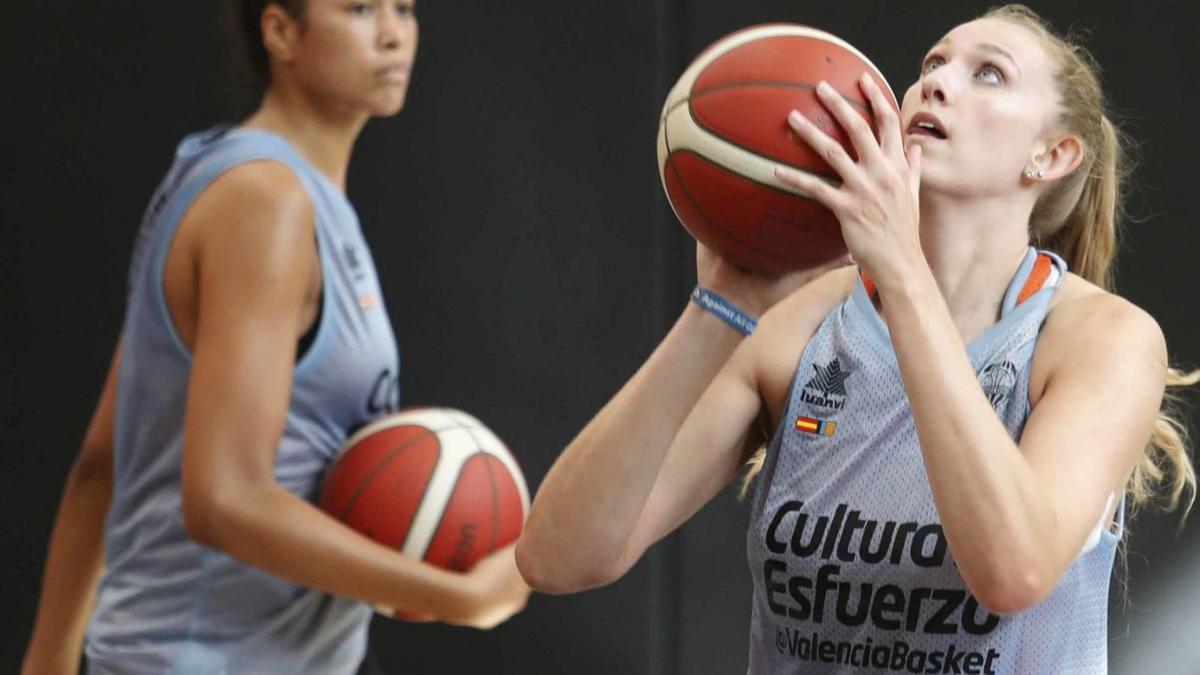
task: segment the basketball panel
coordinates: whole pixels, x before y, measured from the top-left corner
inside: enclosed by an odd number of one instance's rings
[[[415,515],[426,496],[440,453],[436,436],[428,435],[410,447],[383,463],[357,487],[340,518],[343,522],[382,544],[397,550],[402,548],[409,534]]]
[[[436,441],[433,433],[423,427],[406,425],[388,427],[364,436],[355,436],[358,440],[344,449],[330,466],[323,480],[319,501],[322,508],[339,518],[343,518],[352,498],[373,473],[404,450],[424,440]]]
[[[422,559],[436,532],[444,510],[452,496],[463,465],[474,453],[469,436],[460,427],[438,433],[441,452],[436,466],[433,470],[425,496],[412,519],[411,529],[401,550],[404,554],[417,559]]]
[[[515,542],[522,532],[528,508],[528,498],[523,489],[524,482],[519,473],[513,473],[500,456],[490,456],[486,460],[493,479],[496,493],[497,511],[496,534],[493,549],[502,547]]]
[[[688,106],[680,106],[668,116],[665,126],[665,138],[669,157],[680,151],[690,151],[724,167],[733,173],[744,176],[752,181],[798,195],[798,190],[777,180],[774,173],[777,162],[741,147],[700,127],[691,114]]]
[[[478,559],[495,548],[499,510],[497,498],[496,482],[488,464],[489,456],[480,452],[467,460],[463,465],[423,558],[427,562],[450,570],[468,571]]]
[[[750,83],[710,90],[692,98],[689,109],[699,127],[739,148],[764,158],[839,180],[838,173],[807,143],[796,134],[786,121],[791,110],[797,110],[821,130],[841,144],[856,162],[857,154],[848,135],[817,98],[813,88],[806,85]],[[711,151],[704,154],[718,163],[723,163],[721,153]],[[872,122],[864,110],[855,109],[866,122]]]
[[[810,36],[781,34],[765,35],[758,39],[732,47],[711,61],[698,75],[689,93],[693,97],[716,88],[754,83],[788,84],[815,87],[818,82],[825,80],[856,106],[869,110],[869,103],[858,83],[862,73],[867,72],[894,106],[895,98],[890,87],[877,68],[856,49],[826,33]]]
[[[845,247],[836,218],[830,211],[814,201],[762,185],[714,164],[691,152],[676,152],[671,155],[667,179],[669,198],[686,228],[698,239],[740,266],[767,271],[782,271],[813,266],[845,254]]]

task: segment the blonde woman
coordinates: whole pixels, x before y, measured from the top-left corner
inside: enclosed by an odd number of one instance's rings
[[[737,271],[702,248],[698,253],[698,278],[728,309],[762,317],[748,338],[697,304],[690,304],[649,360],[565,450],[541,487],[516,557],[534,589],[565,594],[619,579],[651,545],[686,521],[751,459],[757,475],[747,545],[754,585],[749,672],[833,672],[1099,673],[1106,669],[1107,590],[1126,503],[1147,501],[1161,474],[1172,505],[1195,483],[1178,425],[1160,411],[1166,385],[1195,380],[1169,370],[1163,336],[1152,317],[1108,290],[1122,168],[1119,135],[1107,117],[1095,67],[1083,51],[1050,33],[1040,19],[1025,7],[1007,6],[953,29],[928,52],[896,118],[869,80],[860,84],[873,105],[878,139],[837,93],[821,86],[817,95],[852,138],[858,161],[796,112],[788,120],[800,139],[822,153],[843,179],[839,187],[782,166],[776,175],[836,212],[856,266],[767,280]]]

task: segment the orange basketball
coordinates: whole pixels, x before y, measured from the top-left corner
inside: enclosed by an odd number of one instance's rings
[[[451,570],[468,571],[478,559],[517,540],[530,506],[526,483],[514,457],[500,439],[475,418],[460,411],[443,408],[413,408],[384,417],[358,431],[347,442],[324,479],[318,504],[328,513],[375,540],[412,557]],[[392,616],[392,608],[378,607],[379,612]]]
[[[745,29],[723,38],[701,53],[681,76],[664,103],[658,136],[659,172],[668,198],[681,223],[695,238],[735,264],[758,271],[779,272],[815,266],[844,254],[846,249],[836,218],[829,210],[778,181],[772,172],[779,163],[837,182],[839,178],[832,168],[790,130],[786,115],[795,108],[838,141],[855,157],[849,139],[816,96],[815,87],[822,79],[839,91],[874,128],[869,104],[857,81],[866,71],[899,111],[890,87],[876,67],[855,48],[829,33],[801,25],[771,24]]]

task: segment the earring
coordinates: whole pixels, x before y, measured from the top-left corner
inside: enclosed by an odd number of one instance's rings
[[[1024,173],[1025,177],[1029,179],[1039,179],[1043,178],[1044,174],[1044,170],[1040,168],[1036,170],[1031,169],[1027,169]]]

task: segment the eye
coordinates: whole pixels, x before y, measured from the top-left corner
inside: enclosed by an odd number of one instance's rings
[[[349,11],[356,15],[366,16],[372,13],[374,9],[374,4],[369,2],[355,2],[350,4]]]
[[[986,83],[996,85],[1004,83],[1004,76],[1001,70],[993,64],[988,63],[983,65],[976,73],[976,77],[980,80]]]
[[[927,75],[937,68],[944,64],[944,60],[941,56],[933,55],[926,58],[921,68],[921,75]]]
[[[399,16],[406,17],[415,15],[415,5],[411,2],[397,2],[395,5],[395,11]]]

